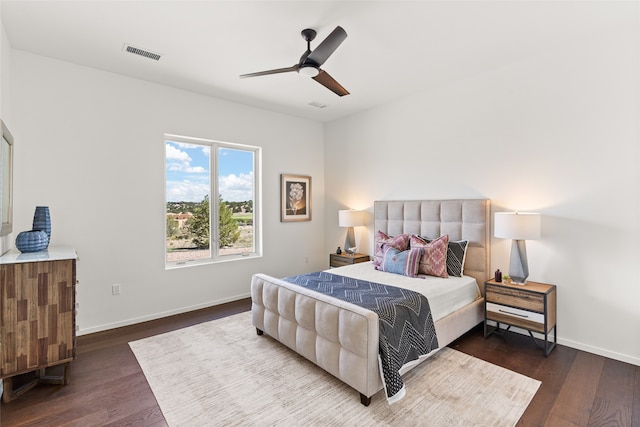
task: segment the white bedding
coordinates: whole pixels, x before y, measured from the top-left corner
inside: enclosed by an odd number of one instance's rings
[[[427,297],[432,313],[433,320],[436,321],[474,301],[481,296],[476,279],[469,276],[441,278],[430,276],[420,276],[416,278],[376,270],[372,262],[364,262],[331,269],[325,271],[333,274],[409,289],[422,294]]]

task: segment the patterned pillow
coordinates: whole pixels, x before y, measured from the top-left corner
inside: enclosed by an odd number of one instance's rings
[[[447,257],[448,235],[441,236],[437,239],[428,242],[416,235],[412,235],[410,238],[410,248],[423,248],[424,252],[419,264],[419,273],[439,277],[448,277],[447,268]]]
[[[390,246],[403,251],[408,248],[409,237],[407,234],[403,234],[392,237],[389,236],[383,232],[377,231],[375,239],[374,258],[373,262],[376,269],[380,270],[380,266],[382,262],[384,253],[384,248]]]
[[[401,251],[395,247],[387,246],[384,251],[383,260],[380,266],[380,270],[391,273],[400,274],[411,277],[417,277],[419,264],[423,254],[423,248],[417,248]]]
[[[465,259],[466,259],[466,254],[469,242],[468,240],[462,240],[458,241],[448,241],[447,262],[447,271],[450,276],[460,277],[463,275]],[[433,241],[430,239],[424,239],[428,242]]]

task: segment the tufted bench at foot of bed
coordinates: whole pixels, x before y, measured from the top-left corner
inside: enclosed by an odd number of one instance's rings
[[[361,396],[361,401],[366,407],[370,403],[372,395],[382,389],[378,365],[379,335],[378,316],[369,310],[320,294],[263,274],[255,274],[252,278],[251,288],[252,304],[252,324],[256,327],[258,335],[265,333],[285,345],[358,391]]]

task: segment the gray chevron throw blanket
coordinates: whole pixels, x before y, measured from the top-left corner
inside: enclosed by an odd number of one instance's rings
[[[438,344],[433,320],[428,300],[425,296],[414,291],[333,274],[326,272],[317,272],[301,275],[288,277],[283,280],[360,306],[376,313],[379,317],[380,343],[379,353],[383,382],[389,404],[399,400],[405,395],[404,384],[399,373],[400,368],[407,363],[429,353],[438,348]]]

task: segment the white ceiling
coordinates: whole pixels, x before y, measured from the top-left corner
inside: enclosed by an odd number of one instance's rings
[[[186,1],[111,1],[103,0],[57,1],[1,0],[2,21],[13,48],[237,102],[325,122],[341,118],[409,94],[473,76],[491,69],[504,66],[555,47],[638,23],[638,3],[634,1],[467,1]],[[352,94],[340,98],[314,81],[293,73],[239,79],[240,74],[294,65],[307,47],[299,32],[306,27],[319,32],[312,49],[339,24],[349,36],[322,67]],[[123,52],[125,42],[164,55],[159,62]],[[323,109],[311,106],[310,101],[325,104]]]

